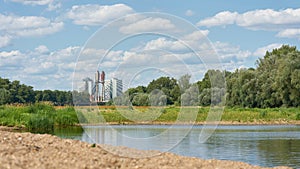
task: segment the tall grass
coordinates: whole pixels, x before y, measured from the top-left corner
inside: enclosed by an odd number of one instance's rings
[[[104,107],[75,109],[72,107],[68,107],[56,109],[51,105],[42,103],[37,103],[26,106],[0,106],[0,125],[9,126],[18,126],[27,128],[29,131],[43,133],[45,132],[52,133],[55,127],[64,127],[76,125],[80,123],[93,124],[98,124],[108,122],[112,122],[121,124],[131,122],[129,123],[149,122],[147,123],[156,122],[166,123],[175,122],[179,118],[181,122],[190,122],[190,120],[198,122],[203,122],[205,121],[210,110],[210,107],[178,107],[174,106],[164,107],[132,107],[132,109],[127,107],[115,108]],[[286,121],[300,120],[300,113],[299,108],[269,108],[265,109],[253,108],[226,108],[222,116],[222,121],[235,122],[263,122]],[[193,116],[195,111],[197,116]]]
[[[82,113],[86,115],[90,113],[88,117],[86,122],[90,123],[89,119],[94,120],[93,117],[100,116],[105,119],[105,122],[114,122],[118,123],[131,122],[141,122],[145,119],[150,121],[147,122],[174,122],[177,120],[179,115],[182,122],[184,122],[196,118],[195,122],[203,122],[205,121],[210,110],[210,107],[191,107],[185,108],[170,106],[161,110],[160,108],[148,110],[144,107],[134,107],[134,110],[115,109],[101,108],[98,111],[98,115],[96,112],[97,110],[93,111],[95,116],[90,115],[93,114],[90,112]],[[291,121],[300,120],[300,112],[298,108],[268,108],[264,109],[258,108],[225,108],[222,117],[221,121],[234,122],[264,122],[287,121]],[[194,112],[198,112],[196,117],[192,116]],[[157,117],[154,119],[151,117]],[[191,113],[189,116],[189,111]]]
[[[12,106],[0,106],[0,125],[7,126],[11,126],[24,127],[33,132],[44,133],[52,133],[55,126],[70,126],[78,124],[78,119],[75,111],[73,107],[68,107],[56,110],[53,106],[48,104],[42,103],[31,104],[33,105],[23,106],[18,106],[20,107]]]

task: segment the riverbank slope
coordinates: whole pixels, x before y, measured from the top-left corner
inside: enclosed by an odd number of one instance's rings
[[[47,134],[42,135],[40,134],[24,133],[10,132],[11,128],[0,127],[0,168],[59,168],[63,169],[86,168],[134,168],[165,168],[209,168],[238,169],[242,168],[249,169],[259,169],[263,167],[254,166],[241,162],[218,160],[205,160],[197,158],[185,157],[170,153],[158,153],[158,151],[146,151],[131,149],[132,148],[110,146],[106,145],[93,145],[75,140],[63,139]],[[111,152],[119,152],[123,155],[130,154],[134,154],[142,156],[147,156],[153,154],[160,154],[152,157],[140,158],[134,158],[122,157],[109,153]],[[279,169],[285,169],[289,167],[276,167]]]

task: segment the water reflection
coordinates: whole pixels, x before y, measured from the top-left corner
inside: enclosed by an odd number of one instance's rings
[[[75,136],[72,134],[66,134],[71,131],[56,131],[56,134],[75,139],[79,139],[86,142],[125,146],[139,149],[150,150],[158,150],[165,151],[172,147],[170,151],[181,155],[198,157],[206,159],[217,159],[243,161],[251,164],[269,167],[279,166],[282,165],[294,167],[300,167],[300,126],[294,126],[290,125],[282,126],[219,126],[215,133],[203,144],[199,143],[199,137],[202,127],[200,126],[194,126],[191,131],[177,146],[173,147],[177,142],[186,130],[186,126],[174,126],[170,130],[170,126],[148,125],[124,126],[121,125],[112,127],[108,126],[88,126],[84,127],[85,132]],[[153,140],[156,136],[161,135],[161,133],[166,133],[158,140]],[[165,132],[169,130],[172,132]]]

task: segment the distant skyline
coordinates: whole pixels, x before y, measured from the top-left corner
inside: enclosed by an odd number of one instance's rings
[[[266,51],[279,47],[284,44],[295,46],[299,49],[300,31],[300,0],[268,0],[262,1],[258,0],[230,1],[201,1],[195,0],[189,1],[167,0],[163,1],[151,0],[140,1],[136,0],[122,1],[109,0],[99,1],[76,1],[66,0],[62,1],[52,0],[1,0],[0,5],[0,76],[12,80],[18,80],[25,84],[33,86],[36,90],[45,89],[72,90],[73,73],[79,52],[89,38],[101,27],[114,20],[127,15],[145,12],[159,12],[166,13],[180,17],[193,24],[198,28],[202,35],[206,35],[218,53],[225,69],[231,71],[237,68],[244,68],[255,67],[255,62],[258,58],[263,57]],[[134,52],[138,49],[163,49],[165,53],[159,55],[162,59],[170,50],[173,57],[186,59],[188,54],[178,50],[178,42],[164,37],[148,36],[137,38],[115,47],[103,63],[100,71],[104,70],[107,74],[107,79],[122,75],[124,77],[115,77],[121,79],[129,74],[134,75],[127,81],[133,82],[127,87],[147,83],[156,77],[170,74],[176,77],[180,76],[179,72],[171,69],[165,72],[152,73],[159,70],[153,69],[143,72],[145,79],[140,80],[140,74],[129,72],[117,75],[111,70],[121,63],[125,63],[127,59],[141,61],[147,61],[151,57],[149,53],[143,54]],[[143,20],[141,29],[150,30],[164,29],[171,32],[174,28],[172,21],[157,17]],[[194,39],[200,34],[193,34],[193,36],[184,36],[190,41],[196,41],[200,39]],[[134,29],[129,27],[119,30],[126,34]],[[201,80],[204,71],[199,72],[199,75],[192,80]],[[100,48],[92,52],[100,55],[104,53]],[[187,66],[196,66],[188,60]]]

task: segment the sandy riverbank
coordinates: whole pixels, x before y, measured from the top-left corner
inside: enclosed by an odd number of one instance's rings
[[[124,147],[117,147],[105,145],[98,145],[94,146],[90,144],[79,141],[66,139],[61,139],[55,136],[45,134],[45,135],[38,134],[24,133],[10,132],[11,128],[4,127],[0,127],[0,168],[11,168],[15,169],[20,168],[58,168],[62,169],[91,168],[126,168],[130,169],[135,168],[161,168],[165,169],[170,168],[206,168],[211,169],[216,168],[229,169],[253,168],[258,169],[262,167],[254,166],[241,162],[228,161],[220,160],[204,160],[197,158],[179,156],[171,153],[160,153],[157,151],[144,151],[132,149]],[[118,152],[125,156],[129,153],[147,157],[147,154],[160,154],[152,157],[142,158],[134,158],[122,157],[109,153],[112,152]],[[284,169],[288,167],[276,167]]]

